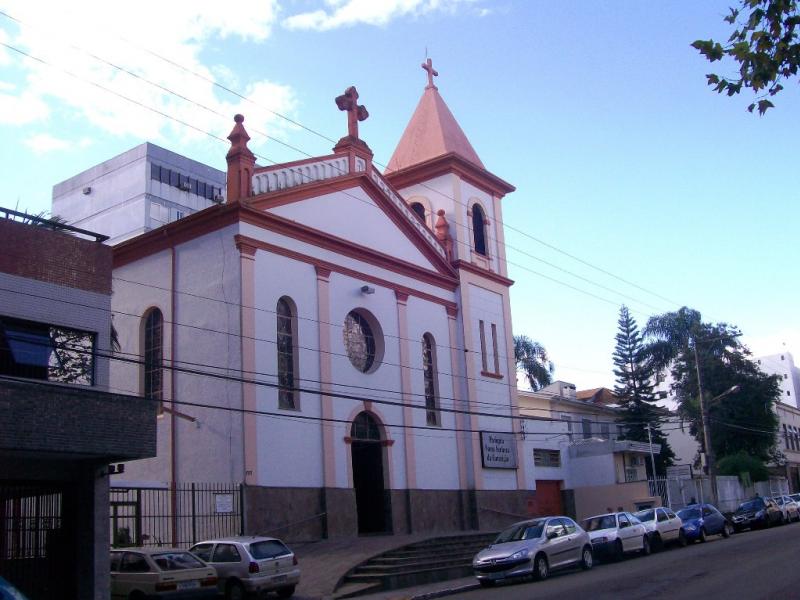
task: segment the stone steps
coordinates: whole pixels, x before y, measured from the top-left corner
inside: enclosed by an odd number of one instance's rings
[[[375,556],[354,568],[344,576],[335,594],[335,598],[349,598],[371,593],[439,582],[468,576],[472,574],[472,559],[477,552],[489,545],[497,534],[491,533],[480,533],[434,538],[412,544]]]

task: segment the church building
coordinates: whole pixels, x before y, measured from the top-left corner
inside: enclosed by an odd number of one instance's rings
[[[227,158],[227,196],[225,201],[115,245],[112,307],[121,346],[112,367],[112,387],[159,402],[158,456],[127,465],[126,482],[242,482],[247,533],[274,531],[290,525],[301,528],[304,539],[371,533],[404,533],[497,527],[526,512],[534,487],[533,466],[524,457],[517,404],[512,329],[501,201],[514,187],[486,169],[434,84],[431,60],[426,61],[427,86],[385,170],[378,169],[357,125],[369,116],[353,86],[335,100],[347,117],[348,131],[328,155],[272,166],[257,166],[242,115],[235,115]]]

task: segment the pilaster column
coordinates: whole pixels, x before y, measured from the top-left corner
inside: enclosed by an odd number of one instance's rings
[[[410,355],[408,335],[408,323],[407,308],[408,294],[395,292],[396,296],[398,320],[398,335],[401,372],[401,388],[403,407],[404,439],[406,482],[406,488],[411,489],[416,488],[416,460],[414,440],[414,430],[409,427],[414,423],[412,406],[413,401],[410,368]]]
[[[323,446],[324,487],[329,488],[336,487],[335,456],[335,450],[333,424],[329,419],[334,418],[332,400],[330,396],[332,376],[331,355],[330,292],[330,270],[317,265],[316,269],[319,341],[320,401],[323,421],[321,425]]]
[[[236,246],[240,253],[241,299],[240,312],[241,368],[242,388],[242,404],[244,411],[242,415],[244,482],[249,485],[256,485],[258,481],[257,460],[258,460],[257,431],[257,408],[256,387],[253,382],[255,378],[255,263],[256,247],[240,239],[236,239]]]

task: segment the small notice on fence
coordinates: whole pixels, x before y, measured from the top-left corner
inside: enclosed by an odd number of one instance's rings
[[[692,479],[693,474],[691,465],[687,464],[682,464],[678,465],[674,465],[666,468],[666,472],[667,478],[672,479]]]
[[[226,493],[224,494],[215,494],[215,512],[219,514],[229,514],[234,512],[234,499],[233,494]]]

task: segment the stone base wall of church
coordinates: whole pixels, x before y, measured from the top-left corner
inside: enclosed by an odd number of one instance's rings
[[[477,519],[477,529],[484,530],[498,531],[518,521],[528,518],[528,502],[533,499],[534,492],[525,490],[479,490],[475,492],[475,507]]]
[[[269,535],[296,542],[317,540],[327,537],[343,537],[357,535],[357,520],[354,491],[350,489],[244,486],[245,533],[249,535]]]

